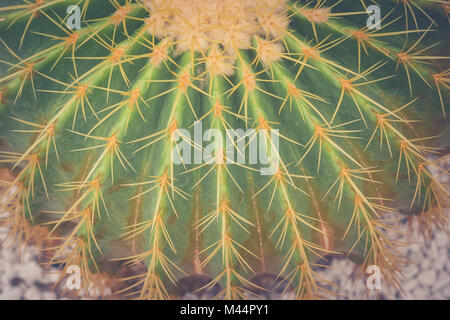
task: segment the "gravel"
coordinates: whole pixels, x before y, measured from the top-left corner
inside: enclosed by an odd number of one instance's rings
[[[326,295],[326,299],[339,299],[343,300],[352,299],[421,299],[446,300],[450,299],[450,270],[449,251],[450,249],[448,235],[445,231],[435,231],[433,235],[432,241],[428,244],[423,241],[423,237],[415,233],[407,236],[397,236],[396,240],[412,243],[399,248],[399,253],[403,255],[408,262],[405,266],[401,268],[402,276],[399,281],[404,292],[395,289],[381,284],[381,290],[368,290],[366,286],[366,282],[365,278],[357,280],[351,275],[356,266],[350,259],[344,258],[332,258],[329,264],[331,267],[318,271],[318,275],[329,281],[339,284],[339,288],[329,287],[328,289],[337,295]]]
[[[450,299],[450,265],[449,252],[450,248],[448,235],[445,231],[435,230],[429,243],[424,241],[422,236],[415,232],[402,234],[390,232],[385,232],[388,239],[405,243],[398,251],[409,262],[400,269],[404,277],[399,280],[404,292],[393,289],[382,282],[380,290],[368,290],[365,279],[354,280],[353,272],[357,267],[350,259],[333,257],[328,261],[329,267],[316,270],[318,276],[337,285],[326,287],[332,292],[324,297],[328,299],[433,299],[446,300]],[[28,299],[33,300],[42,299],[49,300],[65,298],[60,295],[61,290],[52,290],[58,279],[58,272],[56,268],[45,269],[38,262],[37,248],[31,246],[24,248],[19,248],[8,240],[2,242],[7,237],[8,229],[0,227],[0,300],[10,299]],[[405,219],[399,216],[395,221],[399,228],[406,228]],[[290,296],[278,297],[289,299]],[[440,181],[448,184],[450,181]],[[446,179],[450,179],[447,174]]]
[[[38,263],[37,248],[32,246],[21,249],[14,245],[8,240],[1,242],[6,239],[8,231],[6,228],[0,228],[0,243],[2,243],[0,250],[0,300],[15,300],[19,299],[32,300],[53,300],[59,297],[52,288],[58,279],[58,274],[56,269],[44,270],[43,266]]]

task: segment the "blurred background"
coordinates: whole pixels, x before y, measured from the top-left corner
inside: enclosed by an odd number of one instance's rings
[[[407,261],[401,268],[403,275],[399,280],[402,290],[395,289],[382,282],[380,290],[367,290],[366,279],[354,277],[358,267],[349,258],[334,256],[328,256],[326,261],[321,261],[326,266],[315,269],[319,278],[325,280],[321,283],[329,292],[324,294],[324,299],[339,299],[343,300],[354,299],[415,299],[446,300],[450,299],[450,274],[449,243],[448,230],[435,230],[427,241],[415,226],[408,225],[408,220],[402,215],[392,215],[392,225],[399,229],[401,233],[390,231],[386,233],[388,238],[401,243],[399,252]],[[38,255],[37,246],[20,246],[9,236],[10,229],[0,225],[0,300],[16,300],[20,299],[35,300],[45,299],[50,300],[72,298],[65,293],[64,280],[57,285],[59,277],[58,265],[47,266]],[[278,286],[272,275],[264,275],[261,281],[270,282],[266,288],[275,287],[273,291],[264,293],[264,297],[270,299],[290,299],[290,292],[283,292],[282,286]],[[183,299],[206,299],[211,298],[210,294],[197,294],[192,291],[203,286],[194,282],[203,280],[198,278],[183,282],[190,292],[183,292],[177,296]],[[10,180],[9,173],[6,169],[0,169],[0,180]],[[442,183],[448,186],[450,181],[450,176],[446,174],[439,177]],[[111,290],[107,290],[100,294],[100,298],[115,298],[110,295]],[[83,299],[98,295],[93,288]],[[446,160],[446,169],[447,174],[450,167],[450,161]],[[2,213],[0,217],[0,221],[9,213]],[[327,284],[328,280],[335,285]]]

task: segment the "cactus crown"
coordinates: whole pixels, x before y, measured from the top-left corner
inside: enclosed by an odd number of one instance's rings
[[[347,254],[364,267],[377,264],[394,285],[400,261],[393,244],[381,231],[389,227],[390,214],[397,211],[417,220],[427,235],[434,224],[446,228],[445,209],[448,205],[448,190],[430,173],[449,174],[439,165],[448,150],[448,125],[445,107],[449,83],[445,31],[448,27],[448,4],[422,0],[384,1],[380,20],[370,27],[366,15],[373,1],[189,0],[45,0],[27,1],[9,0],[0,7],[0,162],[14,173],[3,185],[2,223],[10,226],[17,239],[39,241],[51,255],[50,261],[63,263],[62,278],[73,264],[80,267],[85,288],[102,274],[122,279],[120,293],[135,294],[142,298],[169,298],[182,277],[197,274],[208,279],[202,289],[211,290],[216,298],[245,298],[262,289],[255,274],[272,273],[298,298],[316,297],[322,291],[314,269],[327,254]]]

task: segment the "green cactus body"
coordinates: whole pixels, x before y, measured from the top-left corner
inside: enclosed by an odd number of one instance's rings
[[[50,239],[59,239],[51,261],[63,261],[66,267],[77,264],[81,269],[85,286],[101,273],[117,279],[123,270],[140,264],[145,270],[126,279],[130,284],[123,293],[136,292],[140,298],[169,298],[179,279],[197,273],[211,278],[207,287],[221,286],[217,298],[242,298],[258,286],[251,281],[256,274],[267,273],[279,275],[299,299],[321,295],[314,269],[321,257],[330,254],[348,254],[364,268],[370,265],[380,265],[384,275],[393,282],[400,263],[393,244],[382,233],[392,212],[399,211],[410,217],[418,217],[426,231],[433,223],[445,228],[448,191],[430,174],[430,166],[448,175],[429,154],[444,156],[449,147],[445,103],[448,97],[449,72],[447,66],[448,5],[430,1],[383,1],[381,29],[370,29],[366,26],[370,1],[282,1],[180,0],[168,1],[62,0],[3,1],[0,10],[0,104],[1,164],[12,170],[15,178],[5,185],[2,210],[10,213],[5,221],[26,234],[35,226],[48,226]],[[80,12],[82,28],[73,30],[67,27]],[[79,10],[67,11],[70,5],[78,6]],[[231,140],[238,131],[245,134]]]

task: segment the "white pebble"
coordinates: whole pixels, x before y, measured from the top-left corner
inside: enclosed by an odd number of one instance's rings
[[[6,287],[2,288],[3,291],[1,295],[0,296],[0,300],[17,300],[21,299],[23,294],[23,290],[22,288],[18,286],[19,287]]]
[[[419,268],[417,264],[415,263],[409,263],[402,271],[405,278],[405,279],[409,279],[415,276],[419,273]]]
[[[47,291],[42,293],[42,299],[45,300],[56,300],[56,298],[57,298],[55,293],[50,291]]]
[[[445,298],[445,299],[449,299],[450,297],[450,286],[447,286],[442,292]]]
[[[23,265],[19,268],[19,273],[21,277],[26,282],[29,284],[33,283],[33,282],[41,279],[42,275],[42,268],[35,262],[30,262]]]
[[[419,284],[417,280],[412,278],[410,279],[408,279],[402,283],[403,288],[406,293],[410,292],[419,287]]]
[[[450,277],[449,273],[445,272],[446,271],[441,271],[435,284],[433,285],[432,290],[435,292],[439,291],[444,288],[448,285],[450,285]]]
[[[35,287],[30,287],[25,291],[24,298],[26,300],[39,300],[41,295],[40,296],[40,291]]]
[[[428,290],[427,290],[424,288],[417,288],[411,292],[411,297],[416,300],[421,300],[430,298],[429,297]]]

